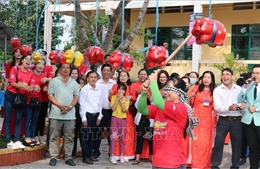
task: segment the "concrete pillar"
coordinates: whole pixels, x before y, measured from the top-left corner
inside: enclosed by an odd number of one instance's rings
[[[44,21],[44,48],[47,52],[48,54],[48,56],[51,51],[52,34],[52,19],[51,6],[52,8],[51,2],[48,2],[48,6],[45,12]],[[47,58],[47,64],[50,64],[50,61],[48,57]]]
[[[199,71],[199,61],[201,58],[201,45],[197,45],[196,43],[193,43],[192,54],[192,71],[200,72]],[[194,2],[194,13],[203,13],[203,8],[201,4],[197,2]]]

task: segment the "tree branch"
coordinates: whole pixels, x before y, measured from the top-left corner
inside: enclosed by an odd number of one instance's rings
[[[148,5],[150,1],[151,0],[144,0],[143,6],[142,7],[140,11],[134,27],[130,34],[128,36],[124,41],[124,43],[119,45],[117,49],[123,51],[128,48],[136,36],[142,24],[143,20],[143,18],[147,10]]]
[[[81,14],[83,18],[84,18],[89,22],[91,31],[93,35],[97,46],[100,46],[100,42],[97,36],[97,32],[96,34],[95,29],[92,22],[88,16],[84,15],[82,11],[80,11]]]
[[[107,34],[105,40],[105,52],[108,53],[110,51],[111,47],[110,42],[111,42],[117,26],[121,17],[122,11],[122,0],[121,0],[114,14],[111,18],[110,23],[109,25]],[[130,0],[126,0],[125,3],[125,7],[130,1]]]
[[[90,43],[89,41],[89,37],[88,39],[87,33],[85,27],[85,23],[81,14],[81,10],[80,3],[78,0],[75,5],[76,5],[76,16],[77,26],[80,36],[81,34],[82,43],[84,46],[84,48],[86,48],[92,45]]]

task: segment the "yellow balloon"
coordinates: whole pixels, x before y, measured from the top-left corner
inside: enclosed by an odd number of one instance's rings
[[[74,51],[69,49],[69,50],[66,51],[64,57],[66,61],[66,63],[71,64],[73,62],[74,56]]]
[[[83,63],[84,59],[84,57],[82,53],[78,51],[76,51],[76,57],[74,63],[75,66],[78,67]]]
[[[36,51],[32,53],[32,63],[39,63],[41,61],[42,57],[41,58],[41,53],[37,51]]]

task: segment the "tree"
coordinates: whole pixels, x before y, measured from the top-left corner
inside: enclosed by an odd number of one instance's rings
[[[120,21],[122,13],[122,0],[121,0],[113,15],[111,16],[107,16],[104,11],[99,10],[98,23],[99,23],[98,28],[98,32],[96,32],[94,28],[95,18],[96,16],[94,11],[86,13],[84,13],[80,10],[80,6],[78,1],[76,7],[77,29],[78,33],[77,40],[77,44],[81,49],[83,48],[85,49],[90,46],[95,44],[100,46],[104,49],[105,53],[109,53],[110,51],[115,49],[119,49],[123,51],[127,50],[128,51],[131,43],[136,36],[139,32],[142,24],[143,18],[146,12],[150,0],[144,0],[144,2],[137,19],[135,25],[128,36],[124,42],[122,46],[120,46],[120,35],[115,34],[115,31]],[[102,32],[102,27],[103,25],[107,25],[108,32],[107,33],[104,42],[104,44],[101,44]],[[126,0],[124,5],[126,6],[131,0]],[[113,47],[111,44],[112,41]],[[114,45],[118,45],[119,46],[114,46]],[[97,42],[94,41],[97,40]]]
[[[36,30],[37,26],[36,23],[36,19],[38,20],[39,19],[40,15],[44,9],[44,1],[42,0],[38,0],[38,6],[36,6],[36,1],[34,0],[28,0],[28,17],[26,17],[26,12],[27,8],[26,1],[18,1],[17,6],[18,10],[16,10],[16,1],[14,0],[0,0],[0,20],[15,31],[17,31],[17,35],[20,39],[22,44],[26,44],[26,40],[27,38],[27,43],[32,45],[34,49],[35,48],[36,40]],[[52,17],[53,21],[52,34],[52,46],[56,46],[59,43],[58,36],[63,34],[63,29],[64,28],[60,27],[60,32],[58,33],[58,29],[59,25],[58,22],[63,23],[66,21],[63,19],[59,19],[60,15],[56,14],[53,14]],[[44,16],[41,16],[42,17],[40,22],[38,38],[39,49],[43,47],[44,26]],[[38,18],[36,18],[36,8],[38,8]],[[16,15],[17,17],[17,23],[16,20]]]

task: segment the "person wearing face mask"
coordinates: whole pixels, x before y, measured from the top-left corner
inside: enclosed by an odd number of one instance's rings
[[[199,78],[199,74],[197,72],[193,71],[189,73],[190,82],[190,86],[189,90],[190,90],[194,87],[196,83]]]

